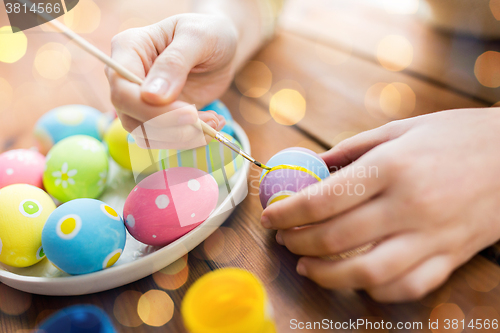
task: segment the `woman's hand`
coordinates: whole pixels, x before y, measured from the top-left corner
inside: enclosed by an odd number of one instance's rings
[[[167,112],[193,104],[200,108],[222,95],[232,80],[235,68],[233,63],[238,39],[238,31],[230,20],[223,15],[209,14],[183,14],[170,17],[156,24],[142,28],[130,29],[115,36],[112,41],[112,58],[145,81],[142,86],[130,82],[111,69],[107,68],[107,75],[110,83],[112,100],[125,129],[131,132],[145,122]],[[225,124],[224,119],[213,112],[199,112],[199,117],[214,128],[221,129]]]
[[[359,134],[340,143],[322,156],[332,169],[342,168],[325,181],[306,188],[302,192],[269,206],[263,213],[262,224],[266,227],[278,230],[277,241],[294,253],[303,256],[298,262],[297,271],[327,288],[342,288],[365,289],[376,301],[397,302],[417,299],[441,285],[455,269],[477,253],[477,252],[500,239],[500,110],[491,108],[447,111],[390,123],[379,128]],[[375,241],[378,245],[367,253],[341,261],[331,261],[319,258],[352,249]]]

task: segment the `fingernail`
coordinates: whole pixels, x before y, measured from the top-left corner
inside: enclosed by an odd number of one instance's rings
[[[161,95],[166,95],[166,94],[168,90],[168,83],[165,79],[161,78],[156,78],[146,83],[144,90],[152,94]]]
[[[278,244],[283,245],[284,245],[284,244],[281,233],[279,230],[276,235],[276,240]]]
[[[303,263],[299,262],[297,265],[297,266],[296,270],[299,275],[305,276],[307,273],[305,265]]]
[[[261,219],[261,223],[264,228],[269,229],[271,228],[271,224],[270,220],[266,216],[262,216]]]

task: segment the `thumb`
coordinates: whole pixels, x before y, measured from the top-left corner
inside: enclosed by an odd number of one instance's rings
[[[374,129],[363,132],[342,141],[327,152],[322,153],[321,156],[331,171],[335,171],[343,167],[348,165],[369,151],[377,146],[401,136],[408,131],[411,124],[408,118],[407,120],[395,121]]]
[[[161,105],[168,104],[176,100],[184,86],[191,69],[197,65],[201,60],[203,56],[203,50],[199,43],[195,43],[187,36],[181,35],[175,37],[170,45],[157,57],[148,73],[145,81],[141,89],[141,96],[144,101],[150,104],[157,105]]]

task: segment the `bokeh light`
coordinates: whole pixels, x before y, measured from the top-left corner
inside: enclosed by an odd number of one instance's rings
[[[478,57],[475,63],[474,69],[474,73],[479,83],[486,87],[492,88],[496,88],[500,86],[500,53],[493,51],[486,51]]]
[[[28,310],[31,306],[32,298],[31,294],[20,291],[7,286],[4,284],[0,284],[0,311],[8,315],[18,315],[22,314]]]
[[[306,108],[306,100],[297,90],[291,89],[282,89],[272,96],[269,106],[270,114],[277,123],[290,126],[296,124],[305,116]]]
[[[129,29],[142,27],[152,24],[143,18],[137,17],[132,17],[122,22],[119,27],[117,31],[121,32]]]
[[[58,310],[50,309],[43,309],[37,316],[35,322],[36,325],[38,325],[55,313]]]
[[[236,86],[241,93],[245,96],[253,98],[257,98],[262,96],[270,90],[272,83],[272,73],[270,69],[262,62],[258,61],[249,61],[245,67],[237,74],[234,81]]]
[[[433,333],[446,333],[444,332],[453,333],[458,333],[462,331],[461,325],[458,325],[458,328],[454,329],[451,326],[449,329],[445,329],[445,325],[443,325],[444,320],[447,319],[451,321],[455,319],[459,322],[465,318],[464,314],[460,307],[456,304],[452,303],[442,303],[433,309],[430,315],[430,321],[433,322],[437,320],[439,321],[439,325],[437,329],[431,329]]]
[[[175,290],[183,286],[187,281],[189,274],[189,266],[187,265],[188,257],[186,254],[185,256],[179,259],[170,265],[157,272],[153,274],[153,278],[156,284],[161,288],[167,290]]]
[[[384,7],[387,12],[391,14],[408,15],[414,14],[418,12],[419,6],[419,0],[384,0]]]
[[[0,112],[5,110],[11,106],[13,99],[13,90],[11,86],[8,81],[0,77],[0,102],[1,100],[0,107]]]
[[[405,37],[398,35],[390,35],[383,38],[378,45],[376,55],[379,62],[385,69],[392,71],[400,71],[408,67],[412,63],[413,57],[413,47],[409,41]]]
[[[380,96],[380,106],[383,113],[390,118],[406,118],[414,111],[416,103],[416,96],[413,90],[406,84],[398,82],[394,82],[389,84],[382,89]]]
[[[237,233],[232,229],[228,227],[220,227],[199,246],[191,253],[200,260],[211,260],[220,264],[226,264],[237,258],[240,254],[241,248],[241,240]]]
[[[407,117],[414,111],[416,104],[416,96],[413,90],[407,84],[398,82],[389,83],[379,82],[369,88],[365,96],[365,108],[373,117],[387,119],[385,118],[395,119],[399,119]]]
[[[67,75],[71,66],[71,54],[67,48],[63,44],[52,42],[50,42],[39,48],[36,54],[34,64],[34,68],[41,77],[51,80],[57,80],[62,78]]]
[[[479,256],[470,261],[469,265],[472,265],[475,269],[470,271],[470,273],[465,276],[465,279],[470,288],[476,291],[485,293],[490,291],[499,285],[500,281],[500,267],[491,265],[489,265],[489,261],[485,258]]]
[[[13,63],[17,61],[23,57],[26,53],[27,47],[27,37],[22,31],[15,33],[12,32],[11,26],[4,26],[0,28],[0,62],[9,63]]]
[[[64,23],[71,29],[77,33],[90,33],[97,29],[100,23],[101,19],[101,10],[94,1],[90,0],[80,0],[78,4],[75,8],[64,15]]]
[[[491,11],[496,20],[500,20],[500,0],[490,0],[489,4],[490,8]]]
[[[493,307],[489,306],[477,306],[470,310],[467,316],[465,322],[467,323],[465,331],[470,332],[480,332],[500,332],[500,328],[497,324],[495,329],[491,322],[496,319],[498,324],[500,317],[497,311]],[[482,327],[478,329],[479,325],[473,329],[468,324],[472,321],[476,324],[480,323]],[[488,328],[485,328],[485,326],[488,322]]]
[[[335,136],[331,144],[332,144],[333,147],[342,141],[351,137],[357,134],[358,134],[358,132],[352,131],[344,131]]]
[[[423,305],[430,308],[433,308],[442,303],[446,303],[449,299],[452,291],[450,286],[447,284],[443,285],[443,286],[429,294],[420,300],[419,302]]]
[[[122,293],[116,298],[113,309],[113,313],[118,322],[122,325],[128,327],[136,327],[140,326],[143,322],[139,316],[137,309],[138,309],[138,304],[142,294],[141,292],[133,290],[127,290]]]
[[[365,95],[365,107],[368,113],[372,116],[376,118],[384,118],[384,115],[381,109],[380,104],[380,98],[382,90],[389,84],[382,82],[377,82],[368,89]]]
[[[275,280],[279,276],[281,265],[279,258],[271,251],[265,248],[257,248],[257,247],[245,244],[245,245],[241,250],[241,257],[246,259],[238,262],[238,266],[251,272],[259,278],[264,284],[268,284]]]
[[[141,296],[138,302],[137,308],[137,312],[142,321],[149,326],[161,327],[167,323],[172,319],[174,311],[174,303],[168,294],[163,291],[157,290],[150,290]]]
[[[248,97],[242,96],[239,105],[239,109],[240,113],[246,121],[252,124],[260,125],[264,124],[270,120],[271,116],[267,110],[265,111],[255,103],[257,102],[253,99]]]
[[[352,50],[352,46],[346,44],[345,48],[342,51],[336,50],[325,44],[317,42],[315,45],[315,50],[317,55],[320,60],[327,64],[332,65],[339,65],[344,63],[351,58]]]
[[[65,45],[71,56],[71,62],[70,71],[74,73],[84,74],[90,72],[98,67],[104,68],[104,65],[97,59],[81,48],[75,43],[72,41],[68,41]],[[93,40],[88,39],[92,44]]]

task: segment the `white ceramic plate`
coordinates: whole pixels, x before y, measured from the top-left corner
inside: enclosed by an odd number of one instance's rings
[[[0,264],[0,282],[19,290],[36,294],[60,296],[65,295],[78,295],[94,293],[118,287],[141,279],[169,265],[193,249],[213,233],[229,216],[237,204],[245,198],[248,192],[247,180],[250,164],[246,159],[242,167],[229,181],[232,190],[229,196],[225,185],[220,187],[219,203],[213,214],[202,224],[176,241],[162,248],[149,246],[139,242],[127,233],[127,242],[122,255],[114,266],[105,270],[85,275],[71,276],[60,271],[45,258],[36,265],[25,268],[15,268]],[[130,174],[126,174],[114,164],[110,168],[110,186],[99,199],[105,202],[119,211],[123,211],[125,200],[129,193],[135,185],[133,178]],[[234,123],[235,135],[245,151],[250,154],[250,146],[248,138],[243,130],[238,124]]]

